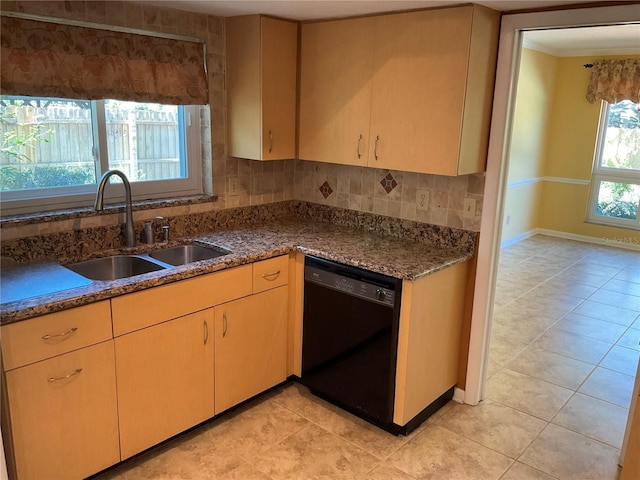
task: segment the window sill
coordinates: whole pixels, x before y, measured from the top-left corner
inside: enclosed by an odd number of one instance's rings
[[[117,213],[125,210],[125,205],[121,203],[117,203],[112,205],[105,205],[103,212],[98,212],[92,207],[87,207],[36,213],[7,216],[0,217],[0,227],[18,226],[41,223],[88,217],[100,215]],[[190,205],[214,202],[218,200],[218,196],[214,195],[198,195],[192,196],[160,199],[154,200],[134,201],[132,204],[134,211],[150,210],[160,208]]]
[[[627,230],[640,231],[640,227],[632,221],[627,224],[622,224],[621,222],[611,221],[602,220],[602,221],[594,219],[587,219],[583,223],[599,226],[605,227],[616,228]]]

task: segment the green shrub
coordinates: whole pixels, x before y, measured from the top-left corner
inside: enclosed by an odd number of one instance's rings
[[[638,205],[632,202],[618,201],[612,202],[598,202],[596,212],[599,215],[617,218],[636,219],[638,214]]]
[[[6,191],[79,185],[92,184],[96,183],[95,171],[93,165],[83,165],[70,167],[52,166],[40,167],[32,166],[21,166],[18,168],[14,166],[6,166],[0,167],[0,191]]]

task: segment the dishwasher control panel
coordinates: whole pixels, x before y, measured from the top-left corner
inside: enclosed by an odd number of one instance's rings
[[[353,278],[309,265],[305,265],[305,280],[322,285],[326,287],[371,301],[393,307],[395,304],[395,292],[393,289],[369,282],[361,278]]]

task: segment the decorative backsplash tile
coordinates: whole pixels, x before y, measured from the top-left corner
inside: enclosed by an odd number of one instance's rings
[[[329,197],[333,192],[332,188],[331,187],[327,181],[325,181],[319,188],[320,191],[325,199]]]
[[[383,188],[387,193],[388,194],[398,185],[391,173],[388,173],[380,182]]]

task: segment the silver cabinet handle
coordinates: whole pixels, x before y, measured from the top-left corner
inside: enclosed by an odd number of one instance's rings
[[[277,279],[281,272],[279,269],[278,271],[271,273],[262,275],[262,278],[268,281],[273,281],[276,279]]]
[[[66,380],[80,374],[81,373],[83,369],[79,368],[74,371],[73,372],[61,377],[51,377],[46,380],[49,382],[56,382]]]
[[[273,143],[273,137],[272,132],[270,129],[268,132],[270,143],[269,142],[269,147],[268,152],[271,153],[272,153]]]
[[[228,324],[227,322],[226,313],[223,313],[223,330],[222,334],[223,338],[226,337]]]
[[[206,345],[208,341],[209,333],[208,324],[206,320],[203,321],[204,325],[204,345]]]
[[[363,139],[363,135],[361,133],[358,138],[357,145],[357,156],[359,160],[361,158],[361,154],[360,150],[361,140]]]
[[[50,340],[55,338],[64,337],[68,335],[70,335],[77,331],[79,329],[76,327],[72,327],[72,328],[64,332],[56,334],[50,334],[42,336],[41,338],[46,341],[46,340]]]
[[[374,155],[376,162],[378,159],[378,154],[377,152],[378,148],[379,136],[376,136],[376,138],[374,146]]]

